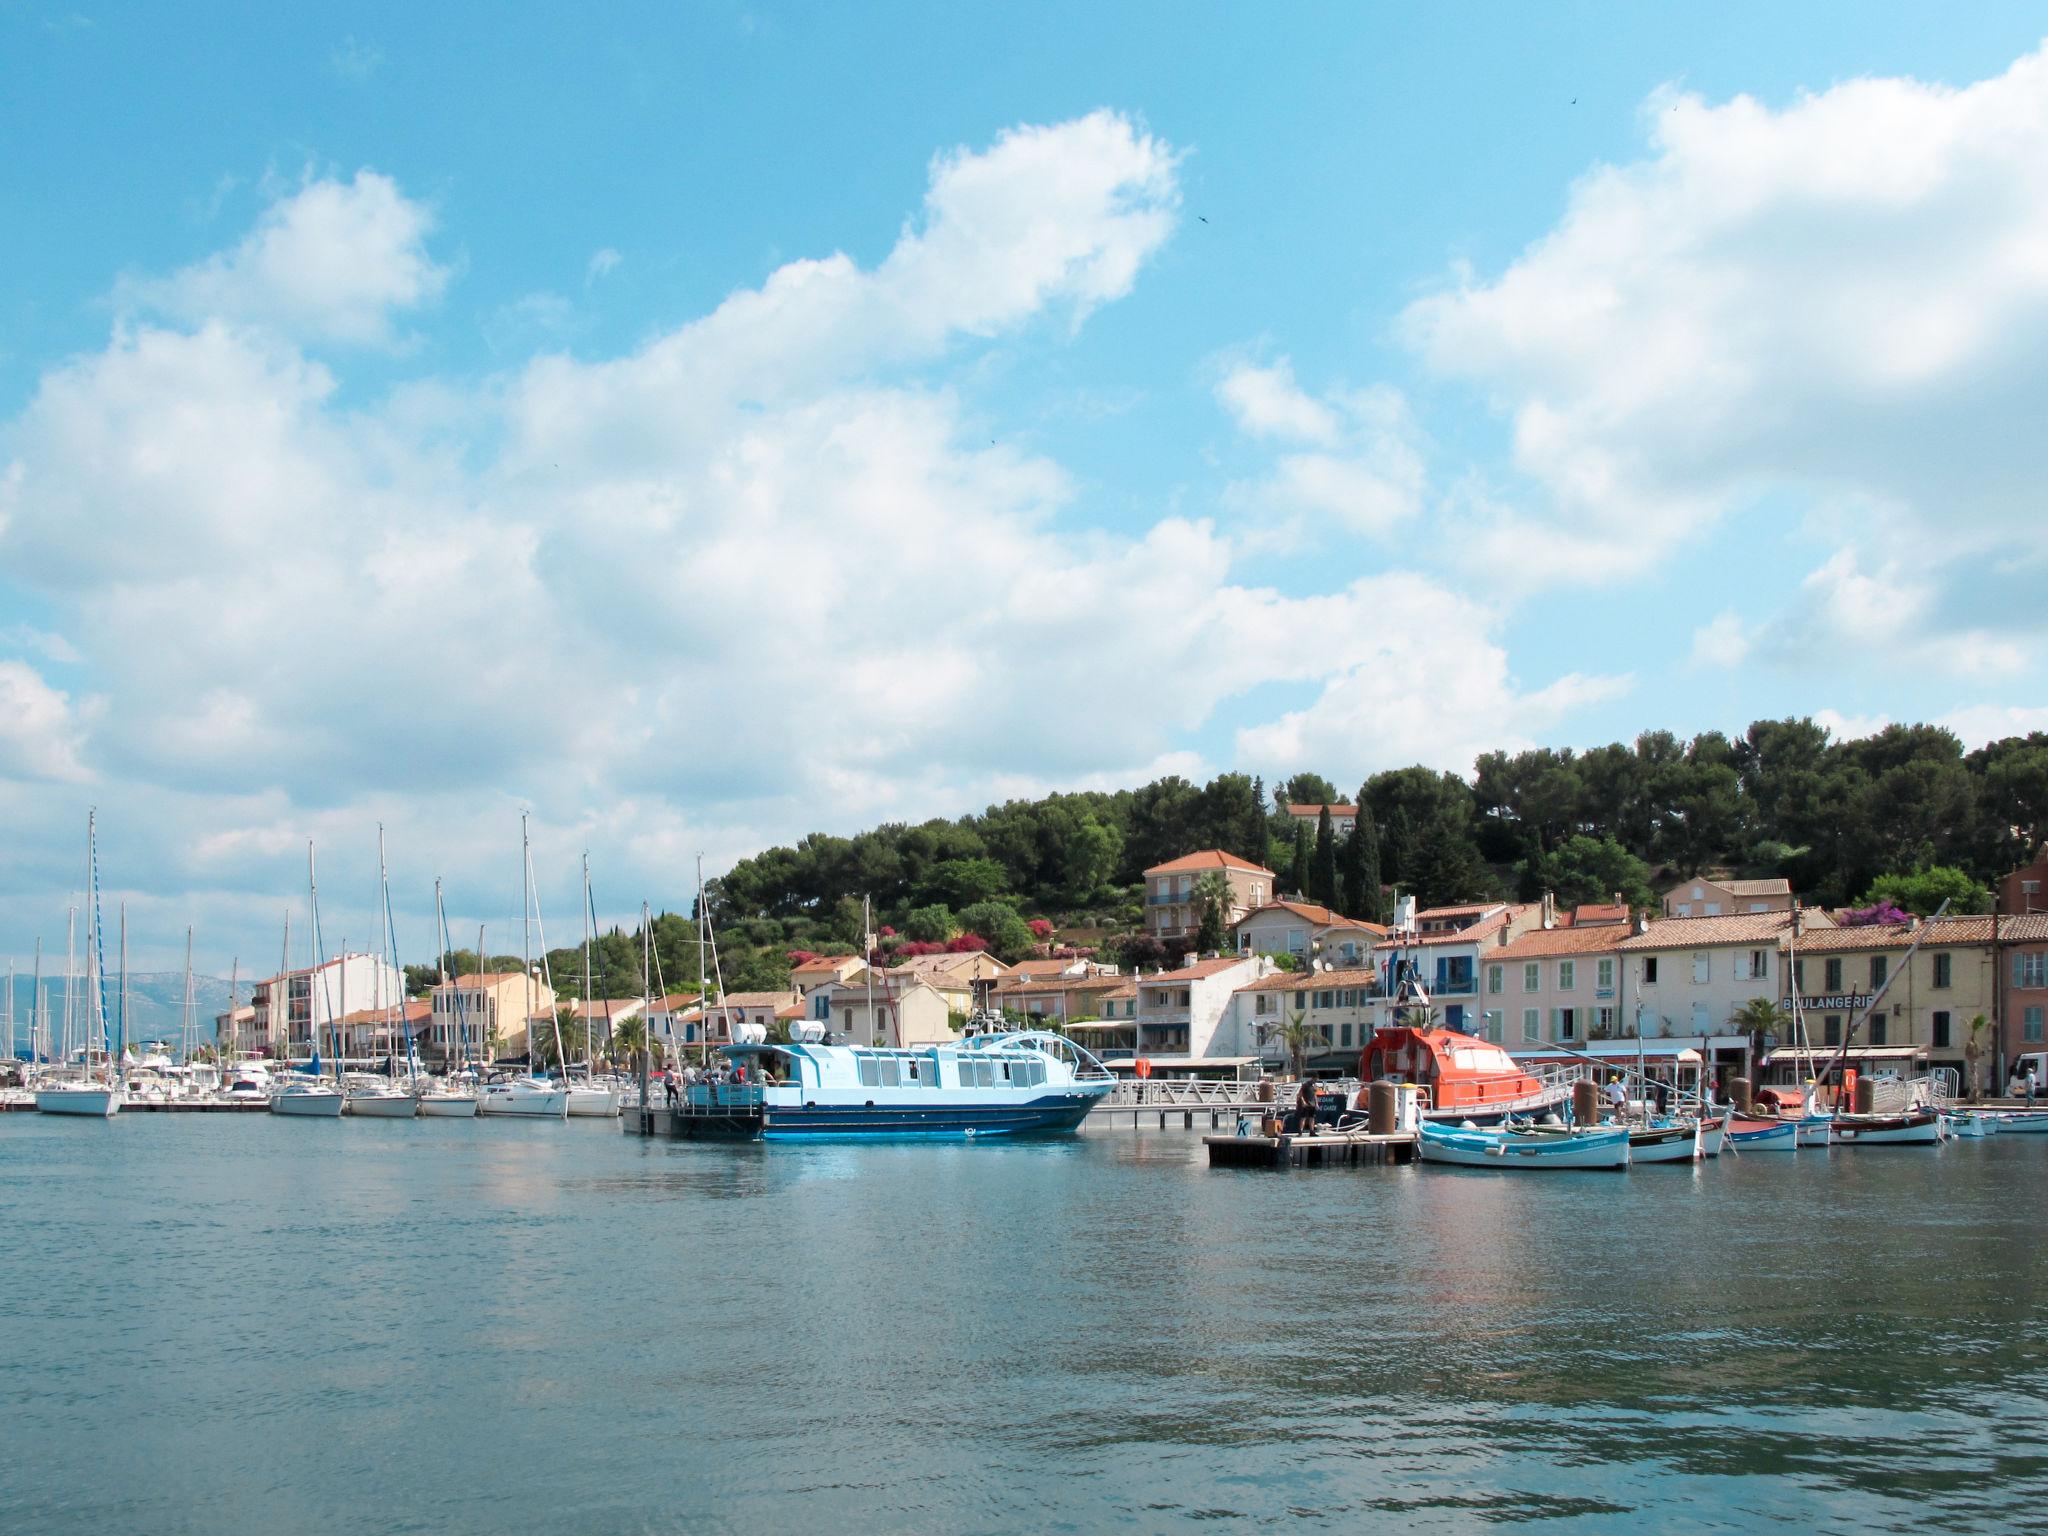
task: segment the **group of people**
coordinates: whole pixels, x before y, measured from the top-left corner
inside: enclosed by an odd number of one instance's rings
[[[664,1086],[667,1105],[674,1107],[680,1103],[685,1089],[699,1085],[710,1085],[714,1090],[723,1085],[773,1081],[773,1074],[722,1060],[701,1066],[689,1065],[666,1073]]]

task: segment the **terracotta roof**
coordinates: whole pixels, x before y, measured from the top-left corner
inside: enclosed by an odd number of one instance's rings
[[[1514,917],[1529,910],[1533,904],[1525,904],[1520,907],[1505,907],[1463,928],[1411,936],[1391,934],[1374,948],[1395,951],[1414,946],[1448,945],[1473,942],[1489,937],[1508,925]],[[1439,909],[1443,911],[1486,911],[1486,907],[1462,909]]]
[[[1418,923],[1425,920],[1446,918],[1463,915],[1474,915],[1488,912],[1504,904],[1496,901],[1441,906],[1418,910],[1415,917]]]
[[[1077,956],[1064,957],[1051,957],[1020,960],[1010,969],[1013,977],[1051,977],[1060,975],[1077,966],[1086,967],[1088,962]]]
[[[714,1009],[731,1008],[779,1008],[794,1001],[787,992],[779,991],[729,992],[712,1005]]]
[[[1793,920],[1791,912],[1777,911],[1701,917],[1653,919],[1644,933],[1623,938],[1614,947],[1627,951],[1658,950],[1728,944],[1774,942]],[[1831,925],[1831,920],[1810,911],[1804,915],[1811,933]]]
[[[937,974],[948,975],[957,970],[972,968],[975,962],[985,960],[996,967],[997,976],[1008,974],[1011,968],[984,951],[964,951],[911,957],[885,969],[889,971],[908,972],[923,975]]]
[[[1233,989],[1238,993],[1311,991],[1329,988],[1378,988],[1380,974],[1370,967],[1301,973],[1278,973]]]
[[[807,973],[836,974],[848,965],[858,966],[865,963],[863,957],[853,954],[846,955],[819,956],[793,968],[792,975],[802,975]]]
[[[1331,908],[1315,903],[1287,900],[1276,900],[1253,909],[1231,926],[1235,928],[1266,914],[1277,911],[1289,912],[1319,926],[1348,921]]]
[[[480,986],[491,987],[505,982],[522,980],[522,972],[503,972],[501,973],[461,974],[444,983],[436,983],[435,990],[446,988],[474,990]]]
[[[1338,917],[1328,926],[1334,930],[1367,932],[1382,938],[1389,934],[1390,930],[1387,926],[1358,919],[1343,917]]]
[[[2048,913],[2036,913],[2004,915],[1998,920],[1998,935],[2001,941],[2037,942],[2048,941]]]
[[[1962,916],[1916,925],[1911,924],[1843,926],[1803,930],[1796,943],[1800,955],[1889,948],[1904,949],[1912,943],[1920,927],[1927,931],[1922,947],[1941,947],[1958,944],[1984,944],[1991,938],[1991,918],[1987,916]],[[1790,947],[1789,929],[1781,940],[1781,947]]]
[[[1319,804],[1289,804],[1286,808],[1290,815],[1319,820],[1321,813],[1325,807]],[[1334,803],[1328,806],[1333,822],[1346,819],[1355,820],[1358,813],[1358,806],[1347,803]]]
[[[1070,992],[1110,992],[1131,979],[1114,975],[1088,975],[1038,978],[1006,977],[997,982],[992,990],[995,996],[1010,996],[1022,994],[1052,994]]]
[[[607,1018],[620,1019],[638,1014],[642,1006],[642,999],[636,997],[629,999],[594,999],[587,1001],[573,1001],[571,1005],[574,1016],[598,1020]]]
[[[1147,877],[1158,874],[1203,871],[1215,869],[1233,869],[1272,877],[1273,872],[1257,864],[1220,850],[1210,849],[1195,852],[1147,869],[1143,872]]]
[[[1218,958],[1193,962],[1173,971],[1141,976],[1136,979],[1145,984],[1203,979],[1234,967],[1253,963],[1250,957],[1236,956],[1222,956]]]
[[[1789,880],[1782,877],[1741,880],[1716,880],[1710,883],[1718,885],[1730,894],[1740,896],[1788,896],[1792,893]]]
[[[1548,956],[1595,953],[1614,949],[1628,934],[1626,928],[1595,926],[1583,928],[1575,926],[1545,930],[1538,928],[1525,933],[1503,946],[1488,949],[1482,957],[1487,963]]]
[[[1574,925],[1626,923],[1631,915],[1630,909],[1626,904],[1598,903],[1583,903],[1572,908],[1571,919]]]
[[[696,1004],[699,1000],[699,994],[686,994],[678,992],[665,995],[652,1001],[651,1010],[656,1012],[673,1013]]]
[[[390,1010],[381,1007],[353,1010],[335,1022],[345,1025],[370,1024],[380,1024],[387,1021]],[[407,1001],[400,1015],[400,1022],[423,1022],[431,1016],[431,1005],[426,999]]]

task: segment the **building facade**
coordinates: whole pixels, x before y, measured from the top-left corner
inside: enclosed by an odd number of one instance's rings
[[[1161,940],[1184,939],[1196,934],[1200,916],[1193,897],[1195,884],[1205,873],[1222,873],[1232,895],[1223,919],[1226,930],[1251,911],[1273,899],[1277,889],[1273,872],[1218,849],[1193,853],[1147,869],[1144,874],[1147,931]]]
[[[1711,917],[1769,912],[1789,912],[1793,906],[1789,881],[1779,878],[1750,880],[1716,879],[1700,876],[1673,887],[1662,897],[1665,917]]]
[[[427,1032],[427,1051],[443,1060],[472,1059],[479,1051],[485,1059],[525,1059],[529,1053],[529,1016],[544,1023],[554,1015],[555,993],[542,979],[517,972],[463,974],[435,986],[430,993],[430,1019]]]
[[[314,967],[289,971],[253,984],[249,1040],[260,1043],[263,1054],[299,1060],[311,1056],[317,1030],[324,1051],[334,1050],[331,1027],[345,1013],[391,1006],[404,998],[404,979],[399,971],[377,955],[349,953]]]
[[[1218,1049],[1218,1036],[1236,988],[1272,973],[1272,962],[1258,956],[1217,958],[1192,962],[1177,969],[1134,977],[1137,993],[1135,1015],[1135,1048],[1137,1055],[1201,1059],[1219,1055],[1248,1055],[1254,1053],[1233,1048],[1241,1043],[1234,1035],[1221,1042],[1226,1049]]]

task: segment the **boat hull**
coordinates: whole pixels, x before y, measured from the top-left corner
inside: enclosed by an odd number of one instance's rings
[[[1625,1130],[1539,1134],[1463,1132],[1425,1124],[1420,1137],[1420,1155],[1424,1161],[1466,1167],[1521,1170],[1626,1169],[1630,1162],[1629,1136]]]
[[[105,1119],[117,1113],[121,1106],[121,1097],[115,1090],[102,1086],[68,1085],[37,1090],[35,1096],[36,1109],[42,1113]]]
[[[1793,1121],[1737,1121],[1729,1122],[1725,1143],[1741,1153],[1760,1152],[1793,1152],[1797,1148],[1798,1125]]]
[[[350,1097],[346,1103],[346,1112],[352,1116],[406,1119],[414,1118],[420,1109],[419,1099],[409,1095],[370,1095]]]
[[[1701,1129],[1697,1124],[1690,1127],[1660,1128],[1630,1133],[1629,1160],[1631,1165],[1650,1163],[1677,1163],[1697,1161],[1703,1156]]]
[[[473,1095],[453,1095],[423,1094],[417,1098],[418,1112],[421,1117],[454,1118],[473,1118],[478,1112],[478,1100]]]
[[[1797,1121],[1796,1145],[1801,1148],[1814,1147],[1824,1148],[1830,1144],[1833,1117],[1826,1115],[1808,1115]]]
[[[1941,1119],[1937,1112],[1929,1110],[1894,1116],[1838,1116],[1834,1123],[1834,1137],[1837,1143],[1849,1145],[1935,1145],[1942,1139]]]
[[[269,1107],[272,1113],[286,1116],[308,1118],[338,1118],[342,1115],[345,1101],[341,1090],[288,1094],[278,1094],[271,1099]]]
[[[1069,1133],[1078,1128],[1101,1097],[1100,1093],[1044,1095],[1015,1103],[965,1103],[933,1106],[877,1104],[845,1105],[764,1105],[760,1135],[764,1140],[1012,1137]]]
[[[486,1093],[479,1101],[477,1113],[491,1117],[542,1119],[566,1119],[568,1096],[566,1089],[549,1092],[502,1094]]]
[[[2048,1133],[2048,1111],[1986,1111],[1988,1117],[1996,1121],[1998,1134]]]
[[[1726,1116],[1702,1123],[1701,1130],[1701,1156],[1708,1158],[1717,1157],[1723,1149],[1727,1131],[1727,1119]]]
[[[616,1117],[621,1111],[619,1095],[614,1090],[589,1087],[576,1087],[568,1090],[566,1113],[572,1117]]]
[[[1993,1118],[1978,1112],[1963,1112],[1944,1115],[1944,1131],[1950,1138],[1969,1139],[1981,1139],[1998,1133],[2000,1127]]]

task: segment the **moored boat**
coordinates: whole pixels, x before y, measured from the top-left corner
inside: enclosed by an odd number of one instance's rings
[[[1960,1110],[1943,1113],[1943,1127],[1945,1135],[1951,1138],[1968,1139],[1981,1139],[1997,1133],[1999,1129],[1997,1121],[1991,1116],[1980,1111]]]
[[[2048,1133],[2048,1111],[2016,1110],[1993,1110],[1982,1112],[1986,1117],[1995,1121],[1997,1134]]]
[[[1631,1127],[1629,1134],[1629,1157],[1631,1165],[1645,1163],[1690,1162],[1699,1160],[1704,1154],[1702,1148],[1702,1129],[1698,1121],[1687,1121],[1665,1126]]]
[[[1416,1084],[1424,1090],[1423,1120],[1449,1124],[1496,1125],[1511,1116],[1539,1114],[1560,1108],[1570,1096],[1570,1083],[1560,1073],[1540,1077],[1523,1068],[1499,1045],[1434,1025],[1426,1027],[1391,1026],[1376,1029],[1361,1058],[1360,1077],[1364,1083],[1380,1079]]]
[[[1794,1121],[1797,1127],[1796,1144],[1799,1148],[1815,1147],[1824,1148],[1829,1145],[1834,1117],[1831,1113],[1809,1111]]]
[[[1719,1117],[1703,1119],[1701,1123],[1701,1155],[1708,1158],[1717,1157],[1723,1148],[1731,1115],[1725,1109]]]
[[[1918,1108],[1895,1114],[1845,1114],[1834,1117],[1834,1141],[1844,1144],[1867,1145],[1934,1145],[1942,1139],[1941,1114],[1934,1108]]]
[[[270,1098],[269,1106],[271,1113],[296,1117],[338,1118],[342,1115],[345,1099],[344,1091],[330,1080],[316,1076],[297,1078],[278,1089]]]
[[[766,1140],[1015,1136],[1072,1132],[1114,1085],[1114,1078],[1093,1055],[1060,1035],[1030,1031],[969,1034],[958,1040],[893,1049],[857,1047],[808,1038],[786,1043],[746,1042],[722,1048],[729,1060],[746,1069],[750,1082],[689,1084],[684,1094],[683,1121],[702,1119],[719,1134],[756,1135]]]
[[[1630,1131],[1622,1126],[1574,1129],[1491,1128],[1474,1125],[1451,1126],[1425,1121],[1420,1132],[1420,1155],[1424,1161],[1471,1167],[1529,1169],[1626,1169],[1630,1163]]]
[[[384,1118],[412,1118],[419,1112],[419,1101],[415,1094],[386,1079],[359,1075],[349,1080],[345,1094],[345,1113],[354,1116]]]
[[[118,1113],[122,1103],[121,1089],[99,1082],[85,1079],[61,1082],[45,1081],[37,1086],[34,1095],[36,1109],[41,1113],[106,1118]]]
[[[1798,1125],[1795,1121],[1775,1118],[1765,1119],[1732,1117],[1726,1121],[1725,1144],[1738,1152],[1773,1151],[1790,1152],[1796,1150]]]
[[[484,1086],[475,1112],[482,1115],[548,1119],[566,1118],[569,1094],[567,1089],[545,1080],[532,1077],[517,1077],[488,1082]]]

